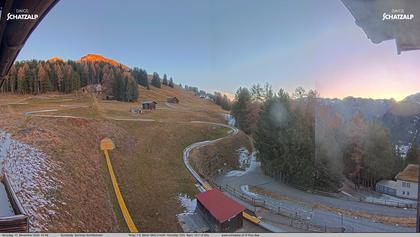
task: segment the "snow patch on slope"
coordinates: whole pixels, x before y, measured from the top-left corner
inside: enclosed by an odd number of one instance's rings
[[[185,194],[181,194],[180,192],[177,197],[181,205],[184,209],[184,212],[180,214],[177,215],[180,215],[191,214],[195,212],[196,206],[197,204],[196,199],[191,199]]]
[[[242,193],[247,194],[245,195],[249,196],[253,198],[260,198],[260,195],[252,192],[249,190],[249,186],[247,185],[242,185],[240,188]]]
[[[260,164],[260,162],[257,162],[256,155],[255,151],[251,154],[249,154],[249,152],[246,148],[242,147],[238,149],[239,155],[239,160],[240,168],[245,169],[243,170],[233,170],[228,172],[225,176],[229,177],[233,177],[242,176],[246,174],[251,171],[255,170]]]
[[[60,173],[60,168],[59,164],[48,159],[47,155],[41,151],[26,144],[13,140],[10,134],[0,130],[0,152],[1,174],[6,173],[10,180],[11,185],[15,191],[19,200],[29,217],[30,227],[31,232],[45,231],[47,225],[54,216],[58,215],[57,206],[59,202],[56,198],[56,194],[58,194],[62,183],[50,174]],[[64,205],[66,203],[59,203]]]
[[[233,126],[231,127],[235,126],[236,122],[235,118],[231,115],[229,114],[222,114],[224,115],[224,119],[227,121],[228,125]]]

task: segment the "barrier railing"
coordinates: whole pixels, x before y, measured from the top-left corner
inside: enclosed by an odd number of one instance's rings
[[[343,227],[331,226],[326,224],[322,225],[314,224],[302,217],[299,210],[291,208],[284,206],[278,206],[266,201],[265,199],[251,197],[229,185],[219,185],[213,181],[208,181],[213,187],[217,187],[220,191],[226,192],[243,201],[256,207],[261,207],[266,209],[272,213],[278,215],[283,216],[287,218],[279,218],[275,221],[279,224],[288,225],[292,227],[300,229],[311,232],[344,232]]]

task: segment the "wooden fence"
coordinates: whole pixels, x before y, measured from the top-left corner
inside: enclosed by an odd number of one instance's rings
[[[300,215],[296,209],[285,207],[287,206],[277,206],[265,201],[264,199],[254,198],[247,195],[238,190],[233,187],[226,184],[222,186],[217,184],[213,181],[209,181],[212,185],[222,191],[227,192],[235,197],[240,199],[250,204],[255,207],[260,207],[264,208],[277,215],[281,215],[287,218],[280,218],[279,221],[281,222],[280,224],[288,225],[293,227],[311,232],[344,232],[344,228],[337,226],[330,226],[326,224],[320,225],[314,224],[304,218]]]

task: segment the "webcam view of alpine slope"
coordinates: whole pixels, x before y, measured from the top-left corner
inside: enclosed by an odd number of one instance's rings
[[[408,0],[326,0],[321,2],[305,0],[231,0],[136,0],[93,0],[0,0],[0,232],[324,232],[418,232],[418,165],[420,157],[420,44],[420,3]]]

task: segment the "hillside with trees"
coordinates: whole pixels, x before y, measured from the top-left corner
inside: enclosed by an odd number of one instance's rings
[[[152,86],[160,89],[162,85],[174,88],[175,84],[173,78],[164,74],[162,80],[157,71],[153,73],[151,79],[147,71],[138,67],[130,68],[114,60],[95,54],[89,54],[84,56],[78,61],[69,60],[65,61],[57,57],[45,61],[39,60],[18,61],[12,66],[3,86],[0,88],[0,92],[8,92],[16,94],[31,94],[36,95],[50,92],[71,93],[76,92],[90,85],[94,85],[101,84],[104,95],[109,95],[120,101],[124,101],[135,102],[139,97],[138,86],[142,86],[148,89]],[[211,94],[198,89],[197,87],[190,87],[186,86],[185,90],[195,92],[197,96],[201,93],[208,95],[208,98],[226,110],[230,110],[230,102],[228,98],[219,93]]]
[[[124,101],[134,101],[138,99],[137,80],[141,82],[138,75],[133,71],[127,70],[122,66],[115,66],[109,62],[99,61],[90,61],[86,60],[80,61],[65,61],[57,59],[45,61],[36,60],[17,62],[13,65],[2,88],[2,92],[10,92],[18,94],[33,94],[35,95],[55,91],[63,93],[71,93],[89,85],[101,84],[106,95],[112,95],[119,100]]]
[[[238,88],[232,107],[231,113],[236,118],[237,126],[254,138],[258,158],[261,162],[263,171],[268,175],[282,181],[299,187],[330,191],[339,190],[344,179],[350,179],[356,186],[372,187],[381,179],[394,177],[407,163],[397,152],[393,143],[388,129],[376,121],[365,119],[361,113],[354,113],[350,120],[344,118],[323,103],[316,91],[311,90],[307,92],[302,88],[297,88],[291,96],[283,90],[276,93],[272,90],[270,85],[255,85],[250,88]],[[417,150],[413,149],[412,153]]]

